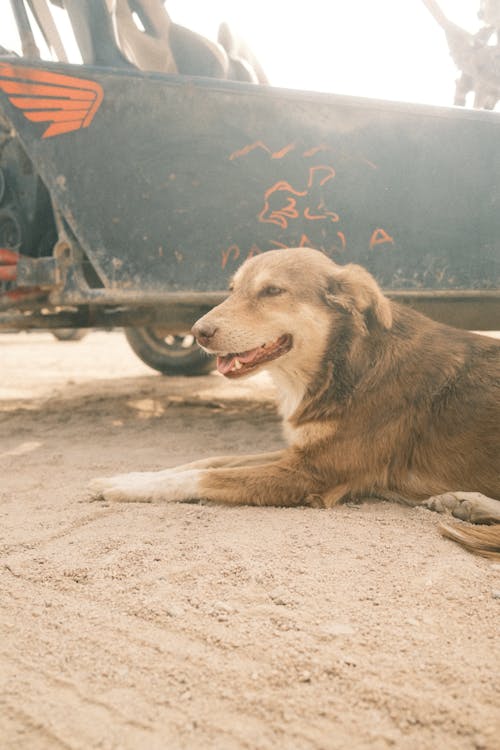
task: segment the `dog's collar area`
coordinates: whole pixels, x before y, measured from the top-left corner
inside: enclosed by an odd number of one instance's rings
[[[293,341],[291,334],[285,334],[273,342],[265,344],[259,347],[239,353],[231,353],[217,356],[217,368],[220,373],[229,378],[235,378],[246,374],[250,371],[285,354],[292,348]]]

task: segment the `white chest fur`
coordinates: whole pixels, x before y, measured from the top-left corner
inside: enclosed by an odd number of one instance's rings
[[[286,372],[278,368],[273,368],[271,374],[278,393],[278,409],[281,416],[285,421],[289,419],[297,409],[303,399],[305,391],[305,385],[300,373],[296,372]]]

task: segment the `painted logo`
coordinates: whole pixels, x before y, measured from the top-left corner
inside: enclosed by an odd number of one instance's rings
[[[41,138],[47,138],[88,127],[92,121],[103,99],[103,89],[97,82],[22,66],[17,66],[0,62],[0,88],[8,97],[11,104],[22,111],[25,118],[32,122],[49,123]]]

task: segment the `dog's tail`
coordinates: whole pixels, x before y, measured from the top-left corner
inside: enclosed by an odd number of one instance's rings
[[[472,526],[461,524],[452,524],[440,523],[439,528],[442,535],[456,542],[464,547],[469,551],[476,554],[493,559],[500,560],[500,525],[488,526]]]

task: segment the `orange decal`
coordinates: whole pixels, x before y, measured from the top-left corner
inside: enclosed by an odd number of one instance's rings
[[[304,217],[309,220],[314,221],[319,220],[323,220],[327,218],[325,214],[313,214],[310,209],[311,208],[307,207],[304,211]]]
[[[50,123],[41,137],[46,138],[88,127],[92,121],[103,99],[103,88],[97,83],[90,80],[0,62],[0,90],[7,94],[11,104],[22,111],[25,118],[33,122]]]
[[[319,145],[321,146],[314,147],[304,152],[303,155],[305,157],[311,157],[317,153],[320,152],[328,151],[332,151],[331,147],[330,147],[326,145]]]
[[[288,227],[288,218],[298,218],[299,214],[296,208],[296,200],[288,196],[286,205],[280,209],[272,211],[266,219],[261,213],[258,218],[264,223],[272,223],[276,224],[284,229]]]
[[[319,185],[322,186],[327,182],[335,177],[335,171],[333,167],[326,165],[320,165],[316,166],[310,167],[309,172],[308,187],[313,186],[317,173],[320,178]]]
[[[288,249],[295,246],[298,247],[312,247],[313,245],[310,239],[306,234],[302,234],[300,240],[296,245],[292,240],[287,244],[272,240],[271,244],[275,245],[279,249]]]
[[[294,198],[288,197],[286,206],[285,206],[278,210],[274,212],[277,215],[281,215],[286,216],[290,218],[298,218],[298,213],[296,207],[296,201]]]
[[[288,153],[296,148],[295,143],[289,143],[280,150],[273,152],[264,142],[259,140],[259,141],[249,144],[240,149],[235,151],[229,156],[229,160],[234,160],[247,155],[257,149],[261,149],[270,155],[272,159],[282,159]]]
[[[264,193],[264,207],[258,216],[258,220],[263,223],[272,223],[277,225],[284,229],[288,228],[288,218],[297,218],[299,215],[296,206],[296,199],[290,196],[286,196],[286,204],[278,209],[271,210],[270,203],[270,199],[273,194],[281,192],[291,193],[293,195],[301,197],[306,195],[308,191],[297,191],[287,182],[283,181],[279,181],[270,188]]]
[[[259,247],[254,244],[253,244],[250,249],[247,255],[247,259],[248,259],[262,253],[262,251]]]
[[[291,193],[297,196],[305,196],[307,193],[307,191],[299,191],[293,188],[288,182],[284,181],[279,181],[266,191],[264,196],[267,201],[271,195],[276,192],[282,191],[286,191]]]
[[[325,210],[327,217],[329,217],[331,222],[335,223],[339,222],[340,218],[338,214],[335,212],[327,210]]]
[[[290,143],[279,151],[272,153],[271,158],[274,159],[279,159],[283,158],[286,154],[295,149],[295,145],[294,143]]]
[[[271,149],[269,149],[262,141],[258,141],[243,147],[243,148],[232,153],[229,157],[230,160],[234,160],[248,154],[259,147],[268,153],[271,153]]]
[[[300,197],[308,196],[310,190],[322,186],[335,177],[335,169],[328,165],[318,165],[309,168],[307,188],[302,191],[293,188],[288,182],[279,181],[266,191],[264,195],[264,206],[258,216],[258,220],[263,223],[273,223],[284,229],[288,228],[288,220],[297,218],[301,215],[297,208],[296,197],[286,196],[286,203],[278,208],[271,208],[270,199],[273,194],[282,192],[289,193],[293,196]],[[308,206],[303,210],[303,214],[306,219],[311,221],[328,220],[335,222],[340,221],[337,213],[326,209],[325,204],[322,200],[315,208]]]
[[[227,264],[231,257],[235,260],[239,259],[241,252],[239,246],[234,244],[225,250],[222,251],[221,267],[223,270],[226,268]]]
[[[382,244],[389,243],[394,245],[394,240],[385,230],[381,228],[377,228],[372,233],[369,245],[370,249],[372,249],[376,246]]]
[[[304,217],[309,220],[313,221],[322,220],[329,218],[334,223],[338,222],[341,219],[337,213],[330,211],[325,208],[324,204],[320,204],[316,209],[310,209],[308,206],[304,211]],[[312,213],[313,210],[316,210],[320,213]]]

